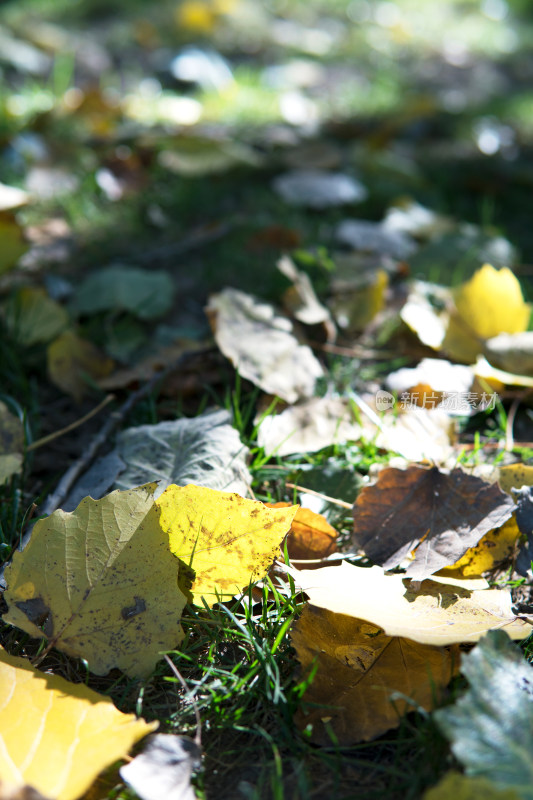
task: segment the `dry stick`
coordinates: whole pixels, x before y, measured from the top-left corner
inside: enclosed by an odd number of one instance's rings
[[[58,438],[82,425],[98,413],[113,400],[115,399],[115,395],[109,393],[98,405],[85,415],[67,426],[35,441],[26,448],[26,452],[30,452]]]
[[[173,663],[166,653],[164,657],[173,672],[184,688],[188,695],[194,710],[196,719],[196,732],[194,740],[197,746],[201,748],[201,719],[197,702],[192,694],[180,672]]]
[[[353,508],[353,504],[348,503],[344,501],[337,499],[331,497],[322,493],[309,489],[293,483],[287,482],[285,486],[314,496],[327,501],[328,502],[333,503],[342,507],[350,510]]]
[[[228,222],[210,226],[206,225],[194,230],[186,237],[178,242],[174,242],[145,251],[141,254],[136,256],[136,260],[143,263],[159,259],[164,259],[179,256],[185,253],[203,246],[225,236],[234,228],[234,224]]]

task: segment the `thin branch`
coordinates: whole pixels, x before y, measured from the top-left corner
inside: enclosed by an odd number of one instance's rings
[[[173,663],[166,653],[164,657],[176,677],[184,688],[194,709],[196,720],[196,732],[194,740],[197,746],[201,748],[201,731],[202,729],[201,718],[197,702],[178,669]]]
[[[60,437],[82,425],[97,414],[113,400],[115,399],[115,395],[109,393],[99,404],[84,416],[65,427],[59,430],[49,434],[33,442],[26,448],[26,452],[30,452]]]
[[[353,508],[353,504],[348,503],[344,501],[334,498],[324,494],[301,486],[293,483],[288,482],[284,485],[288,488],[291,488],[301,492],[309,494],[329,502],[350,510]]]

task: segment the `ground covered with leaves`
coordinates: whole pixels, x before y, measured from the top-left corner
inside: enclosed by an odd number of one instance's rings
[[[0,800],[19,798],[307,800],[317,797],[446,800],[459,797],[531,799],[532,795],[533,704],[530,633],[533,616],[533,369],[531,192],[533,184],[531,10],[526,0],[448,0],[444,2],[341,0],[165,0],[161,3],[42,0],[4,2],[0,15],[0,612]]]

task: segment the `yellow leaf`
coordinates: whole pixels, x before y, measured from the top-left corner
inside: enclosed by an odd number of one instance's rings
[[[74,800],[84,793],[103,769],[124,756],[135,742],[157,728],[158,722],[149,723],[117,710],[110,699],[100,695],[82,684],[73,684],[61,677],[40,672],[34,669],[28,660],[11,656],[0,649],[0,773],[3,783],[10,789],[17,789],[29,784],[47,798],[62,800]]]
[[[88,387],[87,377],[97,380],[105,378],[111,373],[114,363],[111,359],[106,357],[89,341],[80,338],[71,331],[66,331],[48,345],[47,352],[48,371],[50,379],[54,384],[80,402]]]
[[[24,446],[24,430],[23,425],[19,418],[10,412],[6,404],[0,401],[0,485],[7,481],[10,477],[21,469],[23,461],[22,451]]]
[[[497,589],[473,590],[461,587],[460,581],[455,580],[453,586],[444,585],[438,581],[424,580],[419,588],[401,575],[387,575],[380,567],[360,568],[343,562],[340,567],[326,567],[319,570],[290,570],[296,582],[306,593],[312,605],[365,620],[382,628],[387,635],[407,638],[423,644],[443,646],[455,643],[476,642],[489,630],[502,628],[512,639],[523,639],[531,632],[531,625],[513,616],[509,591]]]
[[[191,594],[197,603],[202,596],[212,606],[220,599],[227,599],[242,591],[251,583],[264,577],[278,552],[280,544],[290,528],[298,506],[273,510],[258,502],[245,499],[238,495],[191,485],[183,487],[172,485],[155,501],[161,510],[161,527],[168,532],[171,551],[196,572]]]
[[[453,771],[447,773],[438,784],[427,791],[423,796],[423,800],[478,800],[482,798],[486,800],[520,800],[518,793],[513,788],[498,786],[488,779],[481,776],[466,776]]]
[[[14,297],[10,300],[5,309],[5,321],[9,331],[18,342],[25,346],[48,342],[58,335],[67,326],[69,319],[68,314],[64,308],[49,297],[45,291],[39,288],[26,287],[19,290]]]
[[[185,28],[186,30],[208,35],[212,33],[216,23],[217,15],[211,5],[201,0],[186,0],[177,7],[175,14],[175,18],[178,28]]]
[[[29,246],[24,239],[22,232],[13,215],[5,212],[0,212],[0,274],[7,271],[16,265],[21,256],[27,251]]]
[[[150,674],[161,652],[176,647],[183,637],[179,621],[186,599],[177,584],[179,562],[170,552],[168,538],[160,526],[158,507],[152,502],[156,483],[148,485],[124,492],[116,491],[97,501],[86,497],[74,512],[57,511],[35,524],[29,543],[23,551],[17,551],[5,572],[7,587],[4,597],[9,609],[3,619],[36,637],[45,637],[50,644],[73,656],[86,659],[93,673],[104,674],[116,666],[132,677],[144,677]]]
[[[483,339],[488,339],[503,332],[512,333],[526,331],[530,315],[530,307],[524,300],[519,282],[511,270],[504,268],[498,270],[486,263],[481,269],[477,270],[473,277],[455,292],[455,305],[460,315],[477,335]]]
[[[298,711],[296,721],[301,729],[312,725],[311,739],[317,743],[332,744],[329,728],[342,746],[375,738],[391,728],[397,727],[403,714],[420,706],[430,710],[439,699],[439,689],[448,683],[459,666],[458,648],[439,648],[417,643],[407,639],[387,636],[379,628],[360,619],[309,605],[292,629],[291,638],[305,677],[317,664],[317,672],[312,683],[305,693],[303,709]],[[410,703],[404,698],[411,698],[414,702]],[[306,702],[315,706],[306,708]]]

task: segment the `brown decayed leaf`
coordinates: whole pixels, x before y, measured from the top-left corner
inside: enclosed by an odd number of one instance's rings
[[[425,469],[413,466],[404,471],[392,468],[381,470],[376,484],[363,488],[354,506],[354,542],[375,562],[388,569],[398,566],[414,549],[415,557],[406,572],[407,576],[421,580],[444,567],[452,565],[472,546],[476,545],[489,530],[501,526],[511,515],[514,508],[513,500],[502,492],[497,485],[489,484],[457,468],[447,475],[435,468]]]
[[[327,521],[323,515],[316,513],[309,509],[300,507],[297,511],[287,538],[287,549],[290,560],[295,561],[318,559],[322,559],[337,551],[337,531]],[[290,507],[289,503],[280,502],[273,504],[267,503],[266,505],[273,508]]]
[[[397,727],[403,714],[420,706],[429,710],[438,702],[440,689],[447,684],[459,666],[459,655],[456,646],[449,648],[428,646],[403,638],[387,636],[377,627],[362,620],[310,605],[306,607],[292,630],[292,643],[296,650],[304,676],[309,673],[316,660],[318,667],[314,680],[304,695],[304,703],[319,705],[297,713],[296,722],[302,728],[312,725],[312,741],[325,745],[333,743],[327,728],[332,730],[340,744],[347,745],[375,738],[391,728]],[[413,699],[413,704],[408,703],[405,697]],[[396,692],[402,696],[390,698]]]

